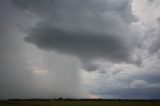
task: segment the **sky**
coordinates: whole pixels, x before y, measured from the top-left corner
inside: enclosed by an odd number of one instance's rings
[[[0,99],[22,98],[57,98],[61,97],[66,98],[108,98],[135,99],[160,99],[160,35],[160,0],[80,0],[0,0]]]

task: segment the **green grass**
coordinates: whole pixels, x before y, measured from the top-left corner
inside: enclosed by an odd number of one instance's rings
[[[160,106],[160,102],[143,101],[1,101],[0,104],[0,106]]]

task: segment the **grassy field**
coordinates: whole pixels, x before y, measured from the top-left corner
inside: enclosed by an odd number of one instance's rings
[[[0,101],[0,106],[160,106],[160,102],[146,101]]]

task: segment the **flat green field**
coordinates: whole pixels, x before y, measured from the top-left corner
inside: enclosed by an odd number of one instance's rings
[[[144,101],[1,101],[0,104],[0,106],[160,106],[160,102]]]

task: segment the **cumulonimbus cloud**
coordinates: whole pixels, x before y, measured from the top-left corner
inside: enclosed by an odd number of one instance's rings
[[[90,64],[91,66],[83,66],[89,69],[96,69],[96,66],[93,67],[92,60],[101,59],[113,62],[128,62],[132,61],[131,59],[131,55],[133,48],[134,48],[130,42],[131,41],[130,37],[131,33],[129,28],[130,24],[135,21],[134,16],[131,9],[130,1],[126,0],[114,1],[109,1],[101,0],[98,2],[94,0],[87,1],[86,3],[79,0],[74,1],[70,0],[62,1],[44,1],[36,2],[38,1],[31,2],[33,1],[27,1],[23,2],[19,0],[16,0],[12,2],[18,7],[23,10],[28,10],[42,18],[42,20],[35,28],[31,29],[30,33],[25,39],[25,41],[32,43],[44,50],[53,50],[60,53],[78,57],[82,61],[82,65],[84,63]],[[47,17],[47,20],[43,20],[44,17]]]
[[[116,37],[113,35],[107,35],[98,33],[90,32],[81,32],[67,31],[65,30],[52,27],[45,27],[43,28],[37,28],[32,31],[31,35],[26,37],[25,40],[26,41],[32,43],[36,45],[40,48],[46,50],[54,50],[60,53],[62,53],[74,56],[78,56],[79,58],[86,59],[86,58],[91,59],[101,58],[101,59],[105,58],[109,59],[113,61],[122,61],[127,60],[127,59],[129,55],[129,49],[123,40],[122,38]]]

